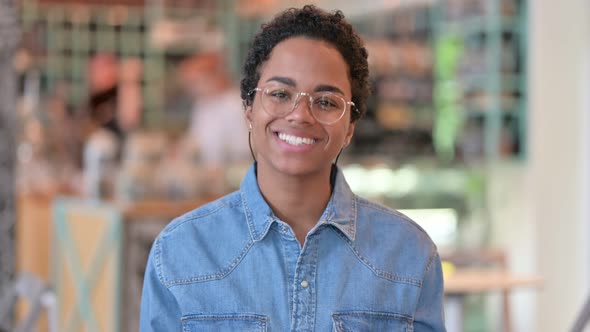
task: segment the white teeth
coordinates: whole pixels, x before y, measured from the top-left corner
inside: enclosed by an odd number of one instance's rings
[[[306,138],[289,135],[283,133],[279,133],[278,136],[279,138],[289,144],[294,145],[305,145],[312,144],[316,141],[315,140],[311,138]]]

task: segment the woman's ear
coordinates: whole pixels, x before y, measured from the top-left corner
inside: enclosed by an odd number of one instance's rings
[[[243,106],[244,116],[245,120],[247,125],[250,130],[252,127],[251,122],[252,124],[252,106],[250,105],[246,105],[246,103],[245,102]]]
[[[344,146],[347,146],[350,142],[353,136],[356,123],[357,122],[351,122],[348,129],[345,137]]]

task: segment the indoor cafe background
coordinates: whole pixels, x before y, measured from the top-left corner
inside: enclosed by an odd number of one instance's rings
[[[239,106],[207,116],[201,102],[214,94],[212,81],[228,94],[239,84],[241,62],[250,39],[261,23],[282,9],[311,2],[328,9],[341,9],[363,36],[369,50],[373,95],[351,145],[339,162],[355,192],[411,215],[435,240],[445,262],[446,308],[450,331],[569,331],[590,295],[590,0],[346,0],[290,1],[268,0],[2,0],[0,12],[0,330],[29,320],[41,329],[118,331],[137,330],[137,315],[143,267],[153,237],[173,217],[236,188],[251,159],[244,152],[239,128],[223,131],[242,121]],[[510,285],[469,288],[473,280],[456,278],[471,269],[508,278]],[[109,106],[120,117],[117,134],[102,129],[92,111]],[[42,305],[37,315],[33,303]]]

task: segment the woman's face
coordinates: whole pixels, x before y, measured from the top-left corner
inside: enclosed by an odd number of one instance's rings
[[[262,108],[261,100],[262,92],[257,90],[253,103],[246,110],[246,119],[252,125],[251,137],[259,171],[270,172],[277,172],[288,175],[299,176],[329,174],[332,162],[340,151],[351,139],[355,124],[350,122],[350,106],[346,107],[346,112],[342,118],[336,122],[328,125],[317,122],[310,112],[308,98],[301,96],[298,104],[292,112],[283,116],[274,116]],[[294,37],[284,40],[275,46],[266,62],[261,65],[258,88],[273,87],[288,88],[298,92],[313,93],[325,91],[338,93],[346,101],[351,101],[351,87],[348,75],[348,66],[338,50],[326,42],[302,37]]]

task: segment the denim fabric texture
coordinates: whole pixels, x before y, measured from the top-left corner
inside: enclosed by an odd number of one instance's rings
[[[140,331],[401,331],[445,331],[443,316],[443,283],[440,259],[435,246],[426,233],[415,223],[402,214],[359,197],[352,193],[341,172],[334,167],[336,173],[332,196],[318,223],[308,234],[302,248],[290,226],[275,216],[259,190],[254,164],[243,180],[240,190],[194,210],[174,220],[162,231],[153,244],[146,268],[141,309]]]

